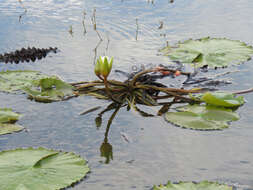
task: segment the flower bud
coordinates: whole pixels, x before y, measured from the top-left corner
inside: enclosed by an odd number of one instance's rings
[[[110,73],[112,68],[113,58],[114,57],[110,58],[106,56],[100,56],[98,59],[94,70],[96,75],[99,77],[104,76],[102,77],[107,78]]]
[[[101,127],[102,122],[102,118],[103,117],[99,116],[95,118],[96,127],[99,128]]]

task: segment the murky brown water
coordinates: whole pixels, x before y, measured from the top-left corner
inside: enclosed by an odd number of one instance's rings
[[[103,141],[106,123],[103,124],[100,130],[96,129],[94,121],[96,113],[91,113],[84,116],[79,116],[80,111],[99,105],[106,106],[108,102],[88,97],[81,97],[64,102],[45,104],[36,103],[26,99],[25,95],[13,95],[0,93],[0,107],[11,107],[16,111],[21,112],[23,116],[19,123],[27,127],[29,131],[7,135],[0,137],[0,150],[11,149],[18,147],[36,147],[40,146],[74,152],[88,159],[92,171],[85,180],[72,189],[77,190],[85,189],[92,190],[124,190],[135,189],[140,190],[149,189],[155,184],[165,183],[169,180],[176,181],[185,180],[194,181],[207,180],[216,181],[232,184],[245,189],[253,188],[253,130],[252,119],[253,109],[252,94],[244,95],[248,102],[237,111],[242,118],[238,121],[232,123],[230,128],[222,131],[213,131],[209,132],[188,130],[175,127],[164,121],[162,117],[144,118],[133,112],[123,108],[116,117],[111,127],[109,141],[113,148],[114,159],[107,165],[103,163],[104,159],[100,157],[99,148]],[[64,0],[60,1],[52,0],[23,0],[21,5],[18,0],[0,0],[0,53],[10,51],[29,46],[44,47],[57,46],[61,51],[35,63],[25,63],[17,65],[10,65],[0,64],[0,70],[30,69],[58,75],[68,82],[96,79],[93,73],[93,62],[97,55],[109,55],[115,57],[114,68],[131,71],[132,66],[140,67],[141,64],[167,64],[168,58],[157,55],[159,50],[168,41],[172,44],[180,40],[209,36],[216,37],[226,37],[231,39],[240,40],[253,45],[253,1],[249,0],[234,1],[230,0],[175,0],[174,4],[166,0],[154,0],[153,4],[145,0],[85,0]],[[234,68],[243,70],[228,76],[235,83],[223,88],[236,90],[250,88],[253,83],[252,73],[253,61]],[[91,19],[95,7],[96,15],[97,29],[103,40],[99,43],[100,39],[94,30]],[[129,144],[122,138],[122,134],[127,135],[130,140]],[[120,78],[118,74],[112,73],[111,77]],[[106,114],[103,120],[107,120],[111,114]],[[158,29],[162,21],[164,28]],[[154,113],[154,108],[146,108]],[[72,35],[68,32],[72,26]]]

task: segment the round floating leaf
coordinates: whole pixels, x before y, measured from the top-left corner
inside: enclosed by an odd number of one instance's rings
[[[67,187],[76,182],[80,181],[89,171],[86,161],[73,153],[59,152],[42,148],[35,149],[31,148],[26,149],[19,149],[7,151],[0,152],[0,190],[58,190]]]
[[[213,38],[207,37],[201,39],[193,40],[191,39],[183,42],[179,42],[176,47],[167,47],[162,50],[165,54],[169,56],[171,60],[175,61],[179,61],[183,63],[187,63],[191,64],[194,63],[198,67],[207,66],[211,68],[215,68],[224,67],[235,64],[239,64],[249,60],[253,54],[253,50],[252,46],[248,46],[244,43],[239,41],[222,38]]]
[[[23,89],[24,87],[28,87],[33,85],[32,84],[34,83],[34,80],[36,80],[47,77],[47,76],[37,71],[5,71],[1,72],[0,73],[0,91],[12,93]]]
[[[227,185],[221,184],[214,182],[203,181],[199,183],[187,182],[180,182],[176,184],[174,184],[170,182],[168,182],[168,184],[164,186],[165,185],[155,186],[154,185],[153,190],[232,190],[232,187]]]
[[[165,119],[169,122],[181,127],[199,130],[219,130],[225,128],[226,128],[230,125],[228,125],[229,122],[238,120],[239,118],[238,114],[229,109],[226,109],[221,107],[217,107],[201,105],[187,105],[176,109],[180,112],[167,112],[165,115]]]
[[[43,102],[47,102],[60,101],[64,99],[65,97],[74,95],[73,94],[73,86],[55,77],[52,77],[48,78],[44,78],[39,80],[37,84],[36,84],[31,87],[26,87],[24,88],[25,92],[29,95],[30,98],[36,100],[34,101]]]

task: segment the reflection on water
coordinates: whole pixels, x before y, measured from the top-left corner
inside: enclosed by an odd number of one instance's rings
[[[92,190],[98,189],[109,190],[150,189],[153,184],[165,183],[169,179],[173,181],[187,180],[194,181],[207,180],[223,182],[231,184],[236,183],[247,188],[253,188],[253,163],[252,116],[253,110],[252,95],[246,95],[247,103],[237,111],[242,117],[227,130],[216,132],[197,132],[174,127],[165,122],[161,117],[148,117],[144,118],[122,108],[111,124],[110,135],[105,139],[106,128],[100,127],[101,119],[93,112],[82,116],[78,115],[83,109],[96,106],[104,106],[107,102],[89,97],[80,97],[68,101],[49,104],[41,104],[27,100],[25,95],[7,95],[0,92],[0,107],[10,107],[24,115],[19,122],[28,129],[29,133],[23,132],[0,137],[0,150],[31,146],[36,147],[41,146],[68,151],[73,151],[88,159],[92,172],[88,178],[72,189],[77,190],[87,189]],[[50,74],[56,74],[68,82],[94,80],[93,63],[97,56],[103,55],[114,56],[114,69],[129,71],[132,66],[167,64],[168,59],[157,55],[159,49],[165,46],[167,41],[171,44],[190,38],[199,38],[207,36],[218,37],[225,37],[253,44],[253,37],[252,32],[253,22],[251,18],[253,10],[253,0],[234,1],[228,0],[178,0],[174,1],[168,0],[114,0],[64,0],[60,1],[52,0],[1,0],[0,7],[0,53],[9,52],[29,46],[39,48],[57,47],[60,52],[39,60],[32,64],[0,64],[0,70],[38,70]],[[252,60],[248,63],[237,67],[244,71],[231,74],[233,85],[228,86],[223,89],[243,90],[252,87]],[[113,161],[108,164],[101,163],[100,150],[102,141],[102,155],[106,156],[106,161],[111,159],[113,150]],[[120,133],[126,133],[133,139],[128,143],[122,140]],[[114,109],[103,114],[103,121],[109,120]],[[111,72],[111,78],[119,79],[123,77],[115,72]],[[158,110],[148,107],[148,111],[155,114]],[[72,26],[73,37],[68,33]]]
[[[101,144],[100,149],[100,155],[101,157],[105,157],[106,158],[105,163],[107,164],[111,161],[109,160],[113,160],[113,148],[111,144],[107,142],[109,141],[107,140],[109,139],[105,138],[103,143]]]

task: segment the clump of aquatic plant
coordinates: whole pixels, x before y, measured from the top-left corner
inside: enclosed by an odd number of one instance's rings
[[[119,72],[127,75],[128,79],[124,81],[110,80],[107,79],[111,71],[113,59],[106,57],[99,57],[95,66],[95,74],[102,80],[87,82],[71,83],[75,88],[75,95],[91,95],[101,99],[113,100],[113,109],[110,104],[103,112],[99,113],[95,121],[98,128],[101,126],[103,113],[109,110],[122,107],[127,106],[128,110],[132,109],[136,111],[141,115],[145,117],[151,117],[155,115],[148,113],[141,110],[137,105],[140,104],[148,106],[159,106],[161,107],[156,115],[161,115],[165,114],[165,120],[175,125],[185,128],[200,130],[219,130],[228,127],[230,122],[238,120],[239,116],[233,111],[244,103],[243,96],[238,96],[238,94],[250,92],[253,90],[251,89],[244,91],[231,93],[229,92],[212,92],[207,88],[192,88],[188,89],[180,88],[171,88],[156,80],[166,77],[174,78],[182,75],[186,77],[184,84],[190,83],[193,81],[196,83],[204,81],[211,80],[210,78],[195,79],[193,73],[185,72],[177,68],[173,69],[162,65],[148,69],[143,69],[139,71],[127,74],[122,71]],[[191,104],[189,105],[185,105],[178,108],[178,104]],[[98,110],[93,108],[87,111],[93,111]],[[171,112],[171,108],[176,110]]]
[[[140,71],[135,73],[124,82],[113,80],[107,80],[108,76],[112,68],[112,63],[114,59],[106,57],[99,57],[96,64],[94,69],[95,73],[101,80],[97,81],[85,82],[71,83],[76,89],[75,95],[79,95],[83,94],[96,96],[97,98],[106,99],[111,99],[115,102],[119,104],[128,103],[131,107],[137,103],[146,105],[151,106],[163,105],[166,103],[159,103],[159,99],[160,100],[167,98],[176,98],[185,102],[192,102],[193,100],[184,96],[190,93],[195,93],[202,92],[202,89],[188,89],[190,90],[174,88],[169,88],[165,85],[161,83],[155,82],[156,79],[165,77],[166,76],[174,76],[184,75],[188,76],[191,73],[181,72],[178,70],[169,69],[165,67],[157,67],[150,69]]]

